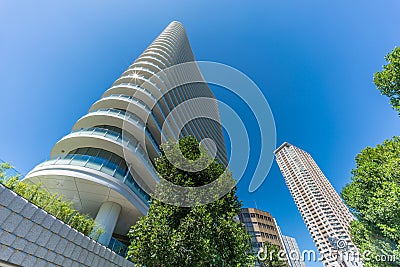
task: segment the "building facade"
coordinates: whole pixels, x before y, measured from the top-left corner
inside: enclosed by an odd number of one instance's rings
[[[275,219],[269,212],[264,211],[254,208],[242,208],[239,217],[240,222],[243,224],[246,230],[252,237],[252,245],[255,250],[259,248],[263,247],[264,243],[267,242],[278,246],[283,249],[284,247],[280,235],[279,229]]]
[[[154,159],[160,156],[159,145],[166,140],[174,140],[190,135],[196,137],[199,141],[210,137],[215,143],[216,157],[219,162],[227,164],[224,139],[215,97],[205,82],[198,82],[198,77],[202,77],[195,64],[190,64],[188,68],[172,68],[181,64],[195,61],[184,27],[178,22],[172,22],[134,62],[90,108],[88,113],[79,119],[72,128],[72,132],[59,140],[52,149],[50,159],[38,165],[25,176],[24,180],[35,183],[41,183],[45,189],[62,194],[67,199],[73,202],[74,208],[93,217],[103,228],[106,232],[100,237],[99,242],[106,245],[115,240],[127,242],[126,235],[131,225],[135,223],[139,217],[147,213],[148,209],[149,192],[146,187],[150,184],[157,184],[158,178],[154,166]],[[199,98],[203,99],[200,105],[196,102]],[[192,79],[197,83],[186,83]]]
[[[279,148],[275,150],[276,160],[291,194],[314,241],[321,256],[324,266],[334,267],[339,266],[363,266],[357,257],[359,252],[350,239],[349,227],[351,222],[354,218],[342,200],[309,153],[288,143],[284,142]]]
[[[291,267],[306,267],[305,263],[304,262],[303,255],[300,251],[295,238],[283,235],[282,236],[282,240],[285,250],[288,259]]]
[[[296,240],[294,238],[282,235],[280,228],[275,218],[268,212],[253,208],[242,208],[239,217],[240,222],[243,224],[247,232],[251,235],[252,239],[251,241],[254,253],[256,253],[267,243],[277,245],[281,250],[279,257],[285,260],[288,267],[305,267],[305,263],[302,259],[302,255],[299,250]],[[256,266],[260,266],[258,262],[256,262]]]

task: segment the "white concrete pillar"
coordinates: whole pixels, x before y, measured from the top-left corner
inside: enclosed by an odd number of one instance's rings
[[[110,241],[117,221],[121,210],[121,206],[118,204],[114,202],[103,202],[99,210],[95,219],[95,222],[98,224],[104,229],[104,233],[99,236],[98,242],[106,246],[108,245]]]

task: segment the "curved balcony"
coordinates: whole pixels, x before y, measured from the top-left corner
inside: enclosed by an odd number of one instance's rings
[[[129,139],[124,138],[121,134],[108,129],[98,128],[88,128],[86,129],[80,129],[72,132],[60,140],[53,148],[51,154],[52,157],[62,154],[68,154],[69,151],[83,147],[101,148],[111,152],[134,163],[135,170],[141,178],[146,180],[152,186],[156,184],[159,180],[153,165],[147,154],[138,141],[131,138]]]
[[[113,94],[109,96],[112,97],[118,97],[128,99],[131,101],[129,102],[133,102],[135,103],[143,109],[147,111],[147,112],[151,112],[150,108],[147,106],[145,102],[138,98],[134,96],[132,96],[121,94]]]
[[[168,66],[162,61],[158,58],[153,56],[147,55],[142,55],[144,56],[140,56],[138,60],[133,63],[135,63],[143,60],[148,61],[158,66],[162,69],[166,69]]]
[[[161,154],[158,143],[151,132],[148,129],[142,120],[137,116],[132,113],[127,111],[110,108],[106,108],[92,111],[87,114],[77,121],[72,130],[78,130],[78,129],[95,127],[97,125],[104,124],[117,127],[122,129],[124,126],[124,121],[129,122],[132,127],[126,128],[127,132],[135,136],[140,136],[145,132],[146,141],[148,141],[152,144],[152,148],[153,152],[151,156],[155,157]],[[158,124],[154,122],[154,126],[158,126],[157,130],[157,134],[163,135],[162,131]],[[153,116],[151,112],[149,112],[149,116]],[[141,143],[142,147],[146,144]]]
[[[132,65],[119,77],[122,78],[127,76],[134,77],[140,77],[140,76],[147,80],[147,82],[151,82],[154,83],[159,84],[159,88],[165,89],[168,90],[168,88],[178,84],[174,79],[173,81],[174,78],[171,71],[169,71],[165,72],[164,70],[160,70],[154,71],[152,67],[155,65],[153,64],[138,64],[136,63]],[[135,81],[134,78],[133,81]]]
[[[148,61],[144,60],[140,60],[136,61],[132,64],[129,66],[128,70],[129,70],[135,67],[140,67],[148,69],[154,72],[154,73],[158,73],[158,72],[162,71],[162,67],[161,69],[159,66],[152,63]]]
[[[154,46],[150,46],[147,50],[149,51],[153,51],[160,54],[166,58],[168,58],[171,65],[173,65],[173,59],[172,54],[167,53],[164,49]]]
[[[168,39],[169,38],[171,38],[166,34],[162,34],[152,43],[161,43],[168,46],[175,52],[178,46],[178,44],[175,44]]]
[[[105,104],[102,102],[110,98],[119,99],[123,98],[129,100],[129,102],[133,102],[137,101],[146,106],[146,110],[150,110],[149,106],[152,106],[152,111],[159,120],[160,118],[158,113],[161,113],[163,120],[167,117],[164,111],[166,111],[168,115],[171,111],[170,107],[165,103],[167,101],[163,98],[160,98],[158,101],[152,92],[143,87],[128,83],[121,83],[110,88],[104,93],[102,98],[93,104],[89,111],[95,110],[101,108],[106,108]],[[127,104],[123,107],[118,106],[114,108],[120,108],[127,109]],[[138,93],[137,97],[133,97],[132,95],[136,95]],[[160,93],[158,90],[157,93],[160,97]],[[144,95],[147,97],[145,98],[141,97]],[[110,105],[106,107],[111,107]],[[154,108],[157,107],[157,109]]]
[[[162,46],[163,47],[167,49],[172,53],[174,54],[176,50],[176,49],[175,45],[174,47],[167,43],[159,40],[155,40],[150,46],[150,47],[154,45]]]
[[[147,79],[157,79],[163,82],[164,84],[164,82],[157,73],[152,70],[148,68],[137,66],[132,66],[134,67],[130,67],[129,69],[122,73],[120,77],[123,77],[129,75],[133,75],[137,74],[138,75],[143,76]]]
[[[131,96],[123,94],[111,94],[105,97],[104,97],[95,103],[89,111],[90,112],[91,112],[95,111],[97,106],[95,104],[102,101],[109,99],[114,99],[123,100],[129,102],[129,104],[134,104],[140,109],[146,111],[144,112],[146,113],[142,114],[142,112],[139,114],[134,114],[139,117],[143,122],[147,116],[142,116],[147,115],[152,112],[151,111],[147,104],[143,101],[135,96]],[[99,107],[100,110],[103,107]],[[108,108],[113,108],[111,107],[110,107]],[[137,111],[137,109],[134,110]]]
[[[145,102],[135,97],[126,95],[113,95],[113,94],[105,97],[94,103],[92,107],[89,109],[89,113],[95,110],[110,108],[128,110],[135,114],[139,118],[143,121],[147,121],[149,127],[151,127],[152,131],[156,129],[161,129],[161,121],[167,125],[165,136],[169,138],[177,138],[172,130],[171,122],[165,121],[166,116],[160,103],[156,102],[157,109],[150,110],[150,109]],[[168,106],[164,104],[164,109],[169,110]],[[175,118],[172,118],[174,123],[176,124]],[[138,108],[134,108],[133,104],[139,107]],[[136,89],[140,89],[140,87],[134,87],[132,87]],[[129,86],[128,84],[123,86]],[[152,120],[148,120],[149,117]]]
[[[37,167],[40,167],[52,165],[71,165],[83,167],[88,168],[102,172],[111,176],[127,185],[148,207],[149,205],[150,196],[136,183],[134,178],[131,173],[127,170],[122,169],[114,163],[108,160],[98,157],[90,156],[86,155],[72,154],[68,154],[66,155],[60,155],[52,158],[38,165]]]
[[[138,67],[136,67],[129,69],[122,74],[117,81],[120,82],[128,81],[130,83],[134,83],[140,85],[145,84],[145,87],[150,87],[150,88],[154,87],[158,89],[162,89],[164,91],[168,90],[167,89],[167,82],[169,82],[164,80],[168,78],[161,72],[157,73],[156,73],[146,68]],[[159,76],[162,75],[163,77]]]
[[[136,84],[142,87],[145,87],[153,91],[157,92],[157,91],[161,93],[162,92],[166,91],[166,85],[164,81],[157,76],[146,77],[142,75],[138,74],[127,74],[129,75],[122,76],[116,80],[113,84],[113,86],[118,84],[125,83]]]
[[[153,87],[160,91],[160,86],[155,83],[148,78],[144,76],[137,74],[129,74],[127,75],[121,76],[112,84],[114,85],[122,83],[130,83],[134,84],[141,85],[145,83],[147,87]]]
[[[171,66],[172,64],[172,62],[170,60],[160,53],[151,50],[151,47],[149,47],[146,51],[142,53],[142,56],[148,56],[146,55],[153,56],[154,56],[158,58],[163,61],[163,63],[167,66]]]
[[[165,35],[161,35],[157,38],[157,42],[163,43],[170,46],[172,48],[176,47],[177,45],[178,44],[174,44],[174,40],[169,40],[172,39],[170,36]]]
[[[147,89],[135,84],[131,83],[122,83],[118,84],[111,87],[103,94],[101,99],[97,101],[98,103],[102,99],[113,95],[118,95],[135,96],[136,99],[140,99],[147,107],[154,106],[155,103],[157,103],[156,97],[152,94],[152,92]]]
[[[174,54],[170,47],[166,46],[167,45],[162,45],[158,43],[154,43],[149,47],[153,48],[157,48],[163,50],[165,53],[173,55]]]
[[[145,121],[151,111],[145,103],[139,99],[135,97],[121,94],[112,94],[107,96],[95,102],[89,110],[90,112],[101,109],[110,108],[135,111],[134,112],[137,116],[144,121]]]
[[[22,181],[28,181],[37,184],[41,184],[44,188],[50,192],[60,194],[73,203],[75,209],[87,214],[94,218],[103,202],[111,201],[119,204],[122,208],[118,221],[115,228],[115,233],[124,235],[128,232],[131,225],[135,223],[139,218],[147,213],[149,206],[148,202],[149,198],[148,194],[139,186],[135,180],[138,175],[134,172],[131,173],[108,160],[100,157],[76,154],[60,155],[49,160],[37,166],[24,177]]]

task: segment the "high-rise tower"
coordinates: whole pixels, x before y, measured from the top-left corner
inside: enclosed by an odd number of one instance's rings
[[[322,260],[325,266],[333,267],[340,266],[360,266],[363,264],[352,256],[357,256],[357,249],[352,242],[350,238],[349,228],[350,222],[354,219],[351,213],[333,187],[317,165],[309,153],[290,144],[285,142],[279,148],[275,150],[276,160],[292,196],[313,239],[323,259]],[[343,259],[337,259],[338,256],[344,256]]]
[[[176,68],[171,71],[169,69],[182,63],[194,62],[194,57],[184,27],[178,22],[172,22],[156,39],[90,108],[88,113],[78,120],[73,127],[71,132],[56,143],[51,152],[51,159],[40,164],[27,174],[24,180],[36,183],[42,183],[43,187],[52,192],[58,192],[73,202],[75,208],[84,213],[90,214],[105,230],[99,241],[105,245],[109,244],[112,236],[123,239],[130,227],[139,217],[147,213],[149,196],[137,179],[157,183],[158,179],[154,166],[154,159],[160,155],[159,145],[164,141],[190,135],[196,137],[199,141],[209,138],[215,142],[214,150],[217,160],[226,165],[227,159],[222,129],[220,124],[217,103],[213,94],[206,83],[195,79],[196,83],[186,83],[188,76],[202,77],[195,64],[189,64],[188,68]],[[197,99],[201,99],[201,104],[197,104]],[[204,116],[205,110],[209,116]]]

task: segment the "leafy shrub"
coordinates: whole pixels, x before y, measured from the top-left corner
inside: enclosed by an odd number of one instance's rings
[[[53,194],[45,189],[41,188],[41,184],[33,184],[20,181],[18,176],[6,177],[5,170],[12,168],[8,163],[0,164],[0,183],[4,185],[22,197],[49,213],[78,231],[97,240],[104,231],[100,226],[96,225],[95,221],[86,214],[81,214],[73,208],[72,202],[70,202],[63,200],[63,196],[56,193]]]

